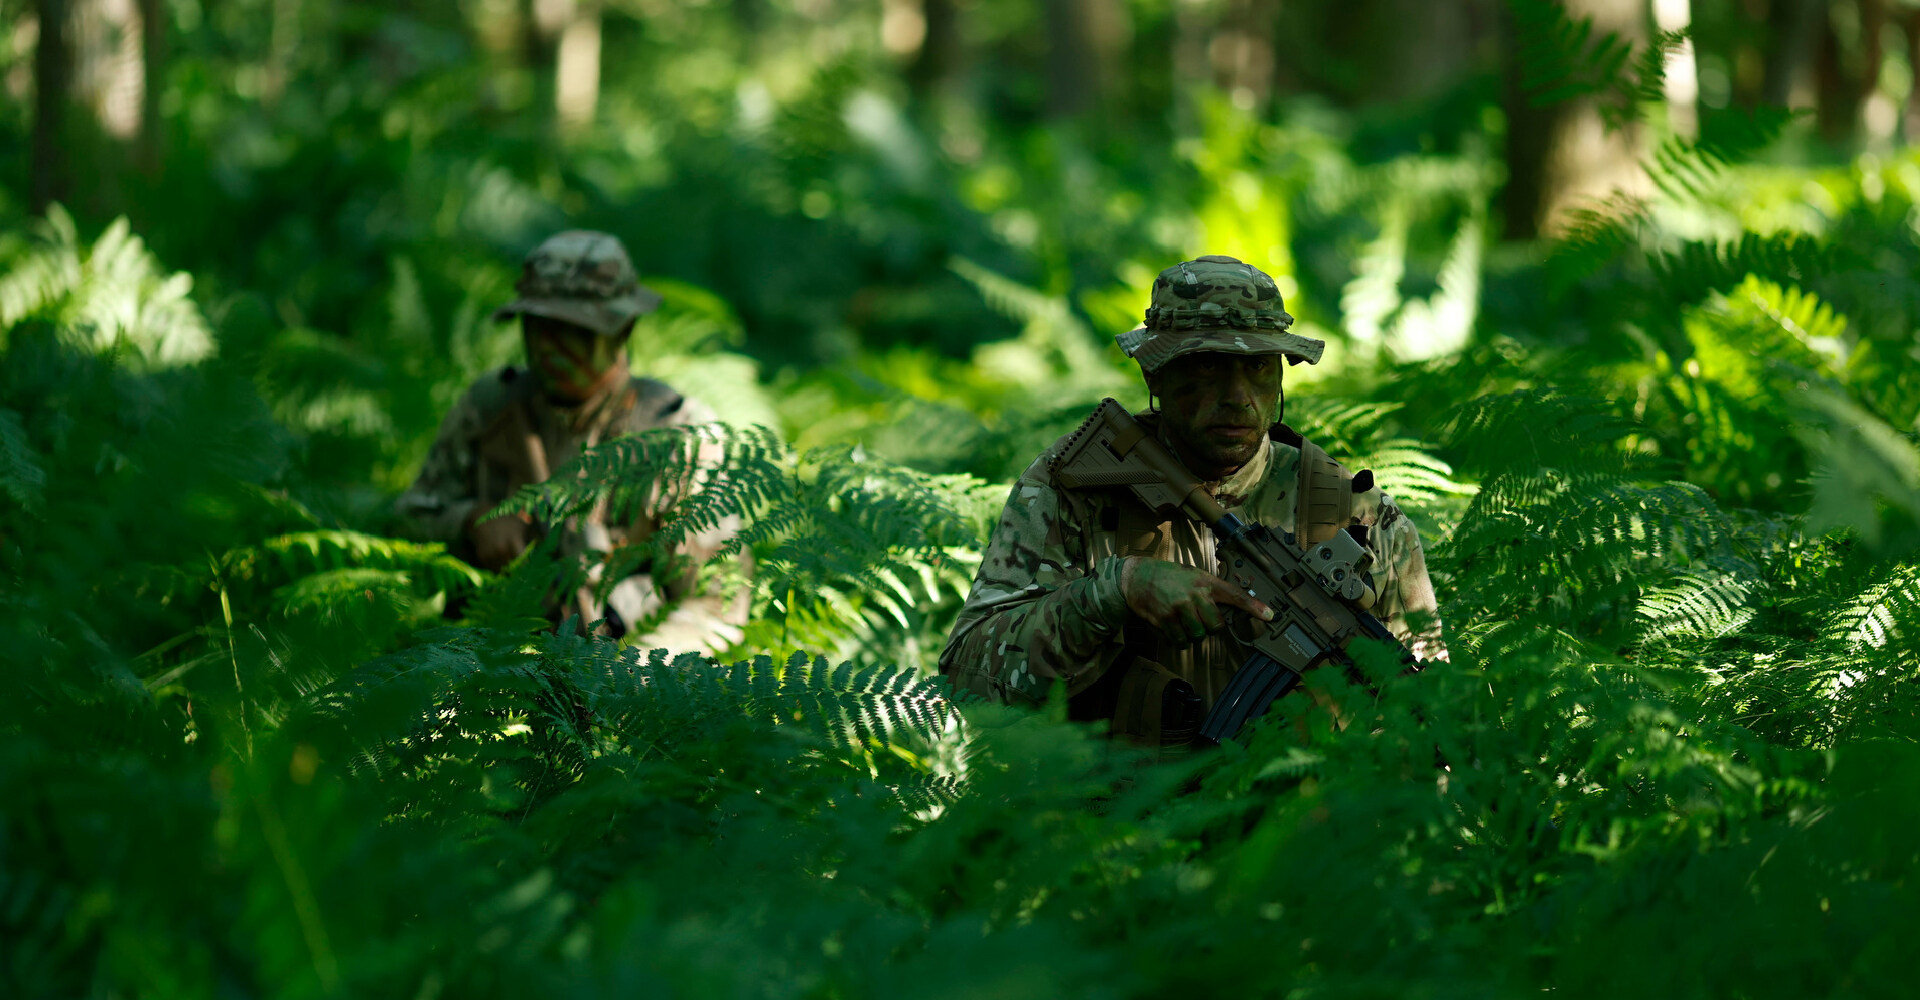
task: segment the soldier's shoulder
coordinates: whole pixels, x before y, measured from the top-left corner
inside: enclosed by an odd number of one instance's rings
[[[637,430],[663,426],[705,423],[718,419],[712,408],[696,398],[685,395],[664,381],[641,376],[632,376],[629,386],[633,401],[628,412],[628,422]]]
[[[1019,477],[1019,482],[1032,485],[1041,485],[1055,489],[1061,489],[1054,476],[1054,467],[1075,437],[1075,430],[1062,435],[1046,446]]]
[[[454,419],[477,426],[487,423],[512,403],[529,398],[535,390],[534,380],[527,370],[514,366],[508,366],[488,372],[476,379],[463,393],[455,405],[451,415]]]

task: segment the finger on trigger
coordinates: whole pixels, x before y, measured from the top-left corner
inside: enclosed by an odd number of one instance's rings
[[[1216,593],[1215,600],[1220,603],[1230,604],[1241,609],[1263,621],[1271,621],[1275,613],[1264,603],[1255,598],[1247,591],[1224,580],[1219,580],[1215,588]]]

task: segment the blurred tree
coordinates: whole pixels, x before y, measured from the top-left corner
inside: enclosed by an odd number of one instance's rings
[[[1811,97],[1814,53],[1820,40],[1827,32],[1826,0],[1765,0],[1765,17],[1768,29],[1764,82],[1761,97],[1765,103],[1784,106],[1803,106]]]
[[[139,130],[144,99],[141,93],[146,76],[144,68],[143,30],[134,0],[81,0],[70,8],[69,19],[74,66],[73,82],[76,94],[93,112],[102,130],[116,140],[132,139]]]
[[[1615,191],[1641,195],[1649,187],[1641,165],[1640,127],[1631,114],[1609,122],[1602,112],[1602,101],[1614,97],[1587,86],[1592,66],[1562,66],[1564,99],[1547,100],[1524,80],[1528,73],[1554,72],[1557,68],[1524,64],[1530,56],[1536,63],[1549,54],[1539,51],[1523,52],[1520,42],[1531,9],[1546,10],[1546,5],[1530,0],[1513,5],[1509,28],[1507,165],[1510,179],[1503,200],[1506,237],[1522,239],[1553,230],[1568,210],[1605,198]],[[1637,51],[1650,43],[1648,0],[1566,0],[1560,5],[1573,24],[1589,24],[1591,41],[1584,31],[1570,50],[1547,56],[1563,58],[1605,52],[1615,46],[1631,46]]]
[[[1662,32],[1676,33],[1688,36],[1670,53],[1665,65],[1664,95],[1668,114],[1668,124],[1677,136],[1689,140],[1697,138],[1699,131],[1699,83],[1695,44],[1692,36],[1692,13],[1690,0],[1653,0],[1654,25]]]
[[[550,9],[551,24],[557,25],[558,41],[555,74],[555,114],[564,127],[577,130],[593,120],[598,103],[601,66],[601,14],[598,0],[542,0],[541,7]]]
[[[138,134],[135,160],[140,169],[150,177],[156,175],[162,167],[164,155],[163,136],[164,127],[161,118],[161,98],[166,76],[168,13],[162,0],[138,0],[138,18],[141,29],[140,39],[142,79]]]
[[[1848,142],[1861,124],[1862,113],[1879,82],[1883,58],[1882,35],[1888,20],[1887,0],[1833,0],[1815,31],[1819,39],[1815,68],[1817,118],[1822,138],[1837,145]]]
[[[1047,111],[1053,118],[1077,116],[1101,106],[1120,71],[1120,56],[1125,50],[1130,32],[1126,11],[1117,0],[1046,0],[1045,11],[1048,50],[1046,64],[1048,90]]]
[[[1617,190],[1643,194],[1647,186],[1641,166],[1640,127],[1631,119],[1615,130],[1607,128],[1597,98],[1587,97],[1561,105],[1552,121],[1549,143],[1543,166],[1542,198],[1539,225],[1543,230],[1554,231],[1558,217],[1571,208],[1606,197]],[[1573,18],[1592,17],[1596,33],[1611,33],[1633,46],[1644,46],[1649,41],[1647,0],[1568,0],[1566,7]]]
[[[1920,7],[1906,11],[1901,25],[1907,47],[1905,55],[1910,82],[1905,100],[1905,112],[1902,134],[1906,144],[1920,142]]]
[[[31,147],[30,205],[35,213],[42,213],[50,203],[65,200],[72,167],[67,161],[65,137],[72,82],[72,61],[67,0],[36,0],[38,32],[34,58],[34,82],[35,106]]]
[[[965,53],[961,24],[961,10],[956,0],[921,0],[919,12],[922,39],[914,49],[905,75],[908,86],[916,101],[922,104],[951,86],[961,69]]]

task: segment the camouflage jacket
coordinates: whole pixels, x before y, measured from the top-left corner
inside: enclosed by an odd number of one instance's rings
[[[422,537],[447,542],[454,554],[472,558],[466,527],[528,483],[538,483],[577,458],[582,450],[618,437],[662,427],[704,424],[717,419],[710,409],[655,380],[634,378],[577,407],[562,408],[537,391],[535,378],[522,368],[510,367],[476,381],[444,419],[416,481],[397,501],[396,509]],[[602,618],[611,607],[625,623],[651,626],[635,643],[681,651],[716,652],[738,640],[746,611],[744,594],[724,598],[716,578],[700,585],[698,568],[738,530],[737,518],[691,537],[674,550],[673,568],[648,566],[615,584],[604,604],[596,596],[609,589],[602,584],[600,569],[614,549],[647,542],[672,507],[673,492],[668,489],[629,518],[609,518],[605,503],[560,525],[535,524],[537,534],[559,533],[556,550],[581,573],[580,587],[570,595],[550,595],[547,610],[556,622],[576,612],[586,621]]]
[[[1182,517],[1160,523],[1124,490],[1070,490],[1054,483],[1048,464],[1067,439],[1060,439],[1036,460],[1015,484],[939,664],[956,686],[996,701],[1032,704],[1043,701],[1056,678],[1065,681],[1070,695],[1086,690],[1123,656],[1131,616],[1120,588],[1125,557],[1139,555],[1217,572],[1214,535],[1203,523]],[[1378,601],[1373,611],[1403,641],[1413,640],[1416,653],[1438,654],[1438,621],[1434,620],[1425,637],[1412,637],[1406,621],[1410,611],[1432,616],[1437,608],[1418,531],[1412,521],[1377,487],[1355,497],[1353,522],[1365,526]],[[1216,497],[1242,517],[1278,530],[1293,531],[1299,449],[1280,441],[1293,435],[1278,426],[1254,459],[1234,476],[1215,485]],[[1179,647],[1133,630],[1134,654],[1156,661],[1190,683],[1209,708],[1241,663],[1232,638],[1218,633],[1190,646]]]

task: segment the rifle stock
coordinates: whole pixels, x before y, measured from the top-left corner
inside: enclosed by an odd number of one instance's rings
[[[1296,686],[1305,671],[1331,661],[1352,667],[1347,645],[1361,637],[1399,644],[1385,626],[1367,611],[1375,601],[1368,571],[1371,556],[1350,534],[1340,530],[1302,550],[1293,537],[1244,520],[1224,508],[1157,438],[1116,401],[1108,397],[1077,429],[1051,464],[1056,481],[1069,488],[1126,487],[1150,509],[1165,517],[1178,510],[1209,525],[1220,547],[1219,574],[1273,609],[1276,617],[1265,623],[1236,610],[1228,613],[1229,631],[1248,655],[1201,725],[1198,742],[1219,743],[1231,738]]]

